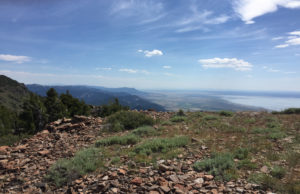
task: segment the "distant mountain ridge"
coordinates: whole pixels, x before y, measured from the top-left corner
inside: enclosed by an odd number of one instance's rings
[[[137,95],[146,95],[147,93],[137,90],[133,88],[125,88],[127,87],[119,88],[109,88],[93,86],[78,86],[74,85],[68,86],[47,86],[35,84],[29,84],[25,86],[31,91],[41,96],[45,96],[47,91],[51,88],[54,88],[59,94],[64,93],[68,90],[72,96],[85,101],[85,103],[93,105],[101,105],[106,104],[112,101],[116,98],[118,98],[120,103],[125,106],[129,106],[132,109],[142,110],[153,109],[157,111],[165,111],[165,108],[162,106],[152,102]]]

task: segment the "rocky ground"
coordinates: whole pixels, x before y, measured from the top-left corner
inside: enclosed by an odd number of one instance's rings
[[[105,137],[101,132],[103,124],[101,118],[83,117],[78,116],[72,119],[64,119],[49,124],[45,130],[11,147],[5,146],[0,147],[0,192],[3,193],[149,193],[153,194],[176,193],[267,193],[272,191],[263,189],[257,184],[249,183],[245,178],[238,178],[237,180],[226,182],[218,180],[213,176],[205,172],[195,172],[192,166],[195,162],[209,155],[210,149],[203,144],[196,150],[185,146],[183,154],[178,154],[174,159],[159,160],[154,163],[142,165],[127,159],[127,156],[120,156],[122,162],[120,166],[107,165],[105,171],[100,170],[81,177],[61,187],[56,187],[52,184],[47,182],[44,178],[50,166],[59,159],[72,157],[79,150],[93,144],[101,135]],[[174,113],[164,113],[148,112],[148,114],[157,119],[168,120]],[[188,128],[185,124],[182,128]],[[191,140],[198,141],[196,138]]]

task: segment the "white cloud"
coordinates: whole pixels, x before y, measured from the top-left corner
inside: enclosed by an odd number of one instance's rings
[[[27,56],[20,56],[5,54],[0,54],[0,60],[12,62],[15,62],[20,64],[26,62],[31,61],[31,58]]]
[[[296,74],[298,72],[284,72],[284,74]]]
[[[255,23],[254,18],[261,16],[265,14],[277,11],[279,7],[289,8],[291,9],[300,8],[300,1],[298,0],[234,0],[233,2],[233,6],[234,10],[241,19],[247,24],[251,24]]]
[[[124,72],[133,74],[140,73],[147,75],[151,73],[150,72],[146,70],[140,70],[134,69],[130,69],[124,68],[126,69],[119,69],[120,72]]]
[[[280,72],[280,70],[271,68],[270,68],[266,71],[275,73]]]
[[[234,58],[222,58],[224,59],[218,58],[213,58],[211,59],[199,59],[201,60],[197,61],[201,63],[203,68],[229,68],[233,69],[237,71],[248,71],[252,70],[253,65],[248,62]]]
[[[169,66],[163,66],[164,69],[171,69],[173,67]]]
[[[111,71],[113,69],[110,67],[100,67],[102,68],[98,67],[97,66],[96,70],[100,70]]]
[[[277,48],[284,48],[295,45],[300,45],[300,31],[295,31],[287,33],[288,35],[292,35],[290,36],[284,37],[286,38],[286,42],[285,40],[284,44],[281,44],[274,47]]]
[[[208,29],[204,26],[207,25],[213,25],[225,23],[231,18],[229,16],[225,15],[214,16],[214,13],[211,11],[203,10],[205,11],[198,11],[198,9],[197,5],[192,5],[190,9],[191,9],[192,13],[190,16],[184,18],[175,24],[175,25],[179,27],[175,32],[180,33],[198,30],[201,29],[206,30]]]
[[[285,48],[289,46],[289,44],[283,44],[279,45],[276,45],[275,48]]]
[[[284,37],[280,36],[281,37],[275,37],[271,39],[274,41],[284,39]]]
[[[294,31],[292,32],[288,33],[291,35],[293,35],[300,36],[300,31]]]
[[[146,57],[158,56],[162,56],[163,54],[164,53],[160,50],[155,49],[151,51],[147,50],[138,50],[139,53],[144,53]]]
[[[131,69],[119,69],[120,72],[135,73],[139,72],[137,71],[139,70]]]

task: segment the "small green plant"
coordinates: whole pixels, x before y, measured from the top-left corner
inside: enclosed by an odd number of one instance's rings
[[[229,117],[233,116],[233,112],[229,111],[221,111],[220,110],[219,115],[227,117]]]
[[[227,181],[235,177],[235,165],[232,154],[228,153],[216,153],[211,155],[213,156],[210,158],[205,159],[201,161],[196,162],[193,166],[193,168],[197,171],[206,171],[220,179],[227,180]]]
[[[139,140],[140,140],[138,136],[131,134],[130,135],[122,136],[116,136],[110,137],[106,139],[98,140],[95,144],[96,147],[104,146],[117,145],[133,145],[139,142]]]
[[[207,121],[217,120],[220,118],[214,115],[207,115],[202,118]]]
[[[53,165],[51,167],[49,171],[46,176],[46,179],[51,182],[53,182],[56,186],[60,186],[80,177],[81,176],[87,173],[95,171],[97,167],[101,166],[100,154],[99,153],[100,150],[96,148],[88,148],[81,151],[77,152],[73,158],[69,159],[63,159],[59,160]]]
[[[158,134],[158,131],[152,127],[150,126],[144,126],[133,130],[132,133],[134,135],[141,137],[150,136],[154,136]]]
[[[165,153],[175,148],[183,147],[187,145],[188,144],[190,140],[189,137],[183,136],[177,136],[179,137],[167,138],[157,138],[150,140],[148,140],[141,144],[136,147],[133,151],[134,153],[139,154],[149,155],[152,153]]]
[[[167,126],[171,126],[173,123],[170,121],[164,121],[160,123],[162,124],[160,125]]]
[[[175,116],[171,118],[170,121],[173,122],[181,122],[186,121],[186,117],[184,116]]]
[[[279,166],[276,166],[272,168],[270,172],[271,175],[276,178],[281,179],[285,176],[286,172],[287,171],[283,168]]]
[[[112,165],[113,164],[116,164],[120,162],[121,158],[120,160],[120,157],[113,157],[111,160]]]
[[[144,114],[139,112],[127,111],[122,111],[115,113],[107,118],[107,123],[111,124],[110,125],[110,130],[115,131],[131,130],[141,126],[145,126],[147,125],[151,126],[154,124],[154,120],[150,117]]]
[[[252,170],[257,169],[257,165],[249,160],[250,159],[243,159],[245,160],[240,160],[237,165],[238,170],[239,169]]]
[[[180,110],[177,112],[177,116],[185,116],[185,114],[183,110],[182,109],[178,109]]]
[[[235,158],[241,160],[246,159],[248,157],[249,151],[247,148],[239,148],[235,150],[233,155],[234,157]]]

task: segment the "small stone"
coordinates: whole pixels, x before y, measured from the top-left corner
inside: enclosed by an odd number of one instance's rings
[[[161,186],[160,188],[164,193],[168,193],[170,190],[171,189],[167,186]]]
[[[160,170],[164,172],[170,170],[170,167],[167,166],[163,164],[159,164],[159,170]]]
[[[142,184],[142,178],[138,177],[136,177],[130,181],[132,182],[130,183],[138,185]]]
[[[264,166],[259,170],[264,173],[268,173],[268,171],[269,171],[267,166]]]
[[[47,155],[51,152],[48,150],[42,150],[44,151],[39,151],[38,153],[43,156]]]
[[[118,193],[118,188],[113,188],[111,189],[113,193]]]
[[[244,191],[244,189],[242,188],[236,188],[236,191],[240,193],[243,193]]]
[[[245,185],[245,189],[250,190],[252,187],[253,186],[249,183]]]
[[[119,169],[118,172],[119,174],[124,175],[126,174],[126,171],[123,169]]]
[[[212,175],[204,175],[204,179],[209,181],[214,179],[214,176]]]
[[[109,177],[107,175],[103,177],[102,180],[107,181]]]
[[[218,193],[217,189],[213,189],[211,190],[212,194],[218,194]]]
[[[199,184],[203,184],[204,182],[203,178],[198,178],[194,180],[194,183]]]
[[[74,181],[76,182],[74,183],[78,184],[82,183],[82,180],[80,179],[78,179]]]
[[[176,175],[172,175],[168,178],[171,178],[169,179],[175,183],[179,182],[179,180],[177,176]]]
[[[157,191],[153,191],[153,190],[148,193],[150,194],[161,194]]]

